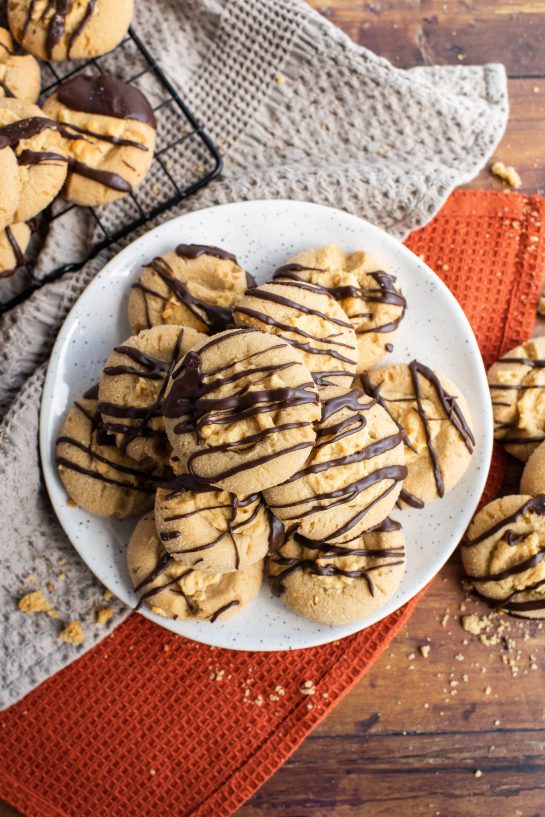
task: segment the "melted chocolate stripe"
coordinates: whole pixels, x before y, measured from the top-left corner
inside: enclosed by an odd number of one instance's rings
[[[59,102],[71,110],[123,119],[132,119],[146,124],[155,130],[157,125],[154,113],[147,99],[137,87],[120,81],[109,75],[102,74],[95,77],[80,75],[62,84],[57,91],[57,97]]]
[[[214,623],[219,617],[229,609],[233,608],[232,607],[240,605],[240,600],[232,600],[218,609],[214,613],[210,618],[210,623]]]
[[[503,528],[514,524],[522,515],[528,511],[532,511],[541,516],[545,516],[545,494],[540,494],[535,497],[528,500],[515,512],[497,523],[485,531],[476,538],[472,540],[467,540],[463,542],[463,546],[468,547],[473,547],[479,544],[500,532]]]

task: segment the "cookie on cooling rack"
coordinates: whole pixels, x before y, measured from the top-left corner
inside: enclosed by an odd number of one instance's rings
[[[322,288],[300,281],[282,280],[249,289],[234,307],[233,316],[236,325],[256,328],[283,339],[300,351],[304,362],[311,373],[321,395],[325,397],[334,393],[339,388],[349,388],[356,372],[357,362],[356,335],[344,311],[330,294]]]
[[[358,352],[358,372],[362,372],[378,363],[391,351],[399,325],[405,313],[406,301],[396,285],[396,278],[385,269],[381,261],[368,252],[360,251],[348,253],[336,245],[331,245],[305,250],[295,256],[285,265],[275,270],[274,279],[280,281],[285,280],[304,281],[324,287],[341,305],[356,333]]]
[[[129,0],[38,0],[8,0],[8,22],[14,38],[26,51],[43,60],[85,59],[102,55],[116,47],[127,33],[133,15],[134,1]]]
[[[540,494],[535,497],[524,495],[506,496],[490,502],[478,512],[471,523],[461,549],[463,563],[467,578],[479,595],[495,607],[517,616],[531,618],[544,618],[545,612],[545,495]]]
[[[339,547],[323,541],[310,541],[296,532],[269,558],[269,572],[273,589],[289,607],[301,615],[320,622],[333,625],[348,623],[359,619],[384,605],[397,589],[403,575],[405,564],[404,538],[399,523],[387,518],[372,530],[352,539],[347,547]]]
[[[219,247],[195,244],[180,244],[175,249],[145,265],[131,291],[128,307],[130,325],[134,332],[160,324],[180,324],[192,327],[207,334],[222,331],[232,324],[232,307],[242,296],[247,288],[255,283],[252,277],[241,267],[233,254]]]
[[[19,169],[16,156],[7,137],[3,137],[0,132],[0,176],[2,183],[0,190],[0,230],[2,230],[8,225],[13,223],[16,210],[19,204],[21,195],[21,181],[19,173]]]
[[[17,269],[27,263],[24,254],[30,240],[31,234],[31,229],[25,222],[12,224],[0,232],[0,278],[8,277],[15,273]]]
[[[17,159],[20,184],[20,198],[13,217],[14,222],[28,221],[48,206],[61,189],[66,178],[67,168],[67,157],[57,124],[45,116],[40,108],[32,104],[18,99],[0,98],[0,144],[8,144],[14,151]]]
[[[139,89],[102,73],[97,76],[80,75],[62,84],[44,104],[44,113],[58,122],[64,145],[70,160],[68,177],[64,193],[67,199],[79,205],[100,205],[117,199],[132,192],[145,177],[153,160],[157,124],[154,113],[147,99]]]
[[[488,370],[488,381],[491,395],[494,417],[494,438],[504,444],[507,451],[519,460],[526,461],[545,438],[545,337],[530,339],[506,353]]]
[[[99,402],[98,407],[107,430],[115,436],[116,443],[122,452],[138,460],[151,458],[161,463],[167,463],[171,454],[160,409],[169,377],[179,359],[196,344],[204,340],[205,336],[193,329],[174,325],[154,327],[130,338],[115,348],[104,367],[99,386]]]
[[[259,561],[239,571],[219,574],[199,571],[174,560],[165,550],[157,534],[153,514],[147,514],[138,522],[129,542],[127,556],[129,571],[134,588],[143,603],[155,614],[173,619],[207,619],[213,622],[226,619],[237,613],[255,597],[262,583],[263,571],[263,560]]]
[[[0,97],[6,97],[17,98],[32,103],[37,101],[40,93],[41,79],[39,64],[32,55],[19,55],[14,53],[14,47],[11,35],[6,29],[0,27]]]

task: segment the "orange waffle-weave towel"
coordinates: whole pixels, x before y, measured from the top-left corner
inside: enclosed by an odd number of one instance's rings
[[[164,631],[138,615],[133,615],[100,645],[43,684],[21,702],[0,715],[0,732],[3,758],[0,770],[0,795],[30,817],[173,817],[226,817],[242,804],[288,757],[315,726],[364,673],[407,620],[416,604],[416,600],[380,623],[338,643],[290,653],[257,654],[224,651],[203,646]],[[439,273],[460,301],[471,322],[487,364],[531,333],[540,289],[545,249],[541,223],[545,200],[526,196],[460,191],[454,194],[436,218],[426,227],[411,236],[407,245]],[[497,489],[503,473],[503,461],[496,456],[487,492],[490,497]],[[300,685],[307,679],[314,681],[318,692],[312,697],[301,694]]]

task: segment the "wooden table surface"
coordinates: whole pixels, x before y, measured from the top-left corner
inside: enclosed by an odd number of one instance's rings
[[[455,559],[440,572],[406,628],[372,669],[283,767],[237,813],[237,817],[485,817],[545,817],[545,625],[530,625],[511,620],[480,638],[463,630],[459,618],[472,612],[485,613],[486,609],[466,599],[460,584],[460,569]],[[368,0],[310,0],[312,5],[357,41],[401,67],[430,64],[474,64],[494,61],[505,63],[509,76],[511,115],[507,132],[495,156],[518,169],[525,193],[545,192],[545,0]],[[500,191],[503,185],[484,170],[470,187]],[[0,803],[0,817],[15,817],[16,811]],[[419,653],[421,645],[430,645],[428,658]]]

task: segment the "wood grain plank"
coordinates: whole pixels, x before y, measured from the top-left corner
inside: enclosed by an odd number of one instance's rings
[[[545,72],[545,49],[541,46],[545,39],[545,2],[511,2],[487,0],[461,0],[446,2],[442,0],[399,0],[395,2],[369,2],[365,0],[313,0],[312,5],[356,41],[400,67],[431,64],[478,64],[497,61],[504,63],[510,76],[543,76]]]

